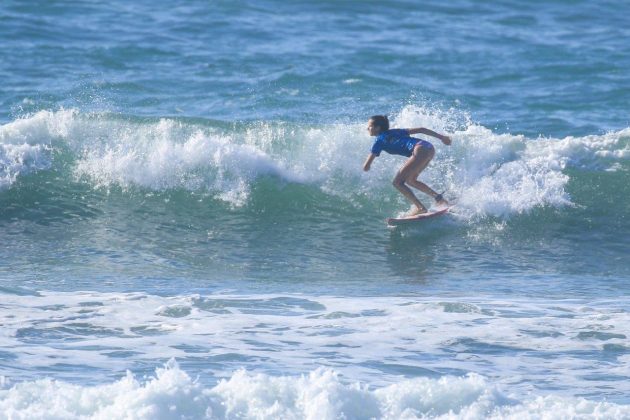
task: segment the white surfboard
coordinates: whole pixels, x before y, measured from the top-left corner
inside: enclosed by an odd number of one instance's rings
[[[390,218],[386,219],[387,224],[391,226],[395,226],[407,224],[411,224],[420,222],[425,221],[429,219],[441,216],[445,214],[449,211],[450,207],[446,207],[435,211],[430,211],[426,213],[398,218]]]

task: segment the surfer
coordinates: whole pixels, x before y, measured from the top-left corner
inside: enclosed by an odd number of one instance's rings
[[[364,171],[369,171],[373,161],[383,150],[391,154],[401,155],[409,158],[398,171],[393,181],[393,185],[410,201],[415,205],[416,209],[412,211],[410,215],[426,213],[427,209],[417,198],[409,186],[419,190],[435,199],[438,204],[447,206],[448,202],[439,194],[424,183],[418,180],[418,176],[426,167],[432,159],[435,153],[434,147],[430,142],[412,137],[411,134],[422,134],[434,137],[440,140],[446,145],[451,145],[451,138],[426,128],[394,129],[389,129],[389,121],[386,116],[376,115],[369,118],[367,128],[370,136],[376,137],[370,153],[363,166]]]

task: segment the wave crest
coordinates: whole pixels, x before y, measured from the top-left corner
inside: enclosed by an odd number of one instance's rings
[[[96,386],[83,386],[47,379],[20,383],[0,392],[0,410],[10,418],[75,418],[98,419],[123,418],[153,419],[194,418],[322,419],[355,418],[399,419],[446,418],[492,419],[546,417],[584,417],[595,416],[602,419],[624,418],[630,415],[630,406],[591,401],[581,398],[565,398],[557,396],[540,396],[531,400],[517,401],[505,397],[476,373],[463,377],[446,376],[439,379],[418,378],[406,380],[372,391],[362,383],[344,383],[334,371],[320,368],[307,375],[274,377],[264,374],[255,374],[240,370],[210,389],[191,379],[172,359],[162,368],[157,368],[155,376],[141,383],[130,373],[117,382]]]

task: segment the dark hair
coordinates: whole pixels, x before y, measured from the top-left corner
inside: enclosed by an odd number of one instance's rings
[[[388,116],[380,115],[375,115],[369,118],[372,120],[374,125],[380,128],[382,132],[388,130],[389,130],[389,121],[387,117]]]

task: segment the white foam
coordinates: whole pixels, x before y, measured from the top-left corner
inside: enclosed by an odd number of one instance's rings
[[[536,152],[542,142],[539,140],[529,141],[522,136],[502,135],[495,135],[483,127],[471,126],[464,132],[456,134],[456,148],[465,147],[465,154],[459,162],[454,165],[452,179],[453,188],[460,191],[458,206],[478,215],[507,216],[511,214],[529,211],[535,207],[549,205],[557,207],[569,204],[570,198],[565,190],[569,177],[562,172],[564,165],[556,159]]]
[[[285,168],[283,164],[275,161],[262,150],[247,144],[238,144],[228,137],[197,130],[189,134],[182,124],[171,120],[161,120],[159,123],[132,131],[131,135],[121,134],[122,138],[114,142],[108,141],[98,146],[85,149],[77,164],[76,171],[77,175],[89,177],[100,186],[116,184],[126,188],[137,186],[158,190],[177,188],[184,188],[192,191],[207,190],[217,193],[219,197],[240,205],[246,200],[251,182],[258,177],[265,175],[273,175],[288,181],[300,182],[300,176]]]
[[[484,379],[477,375],[431,379],[422,378],[407,380],[373,390],[361,383],[343,381],[333,370],[320,368],[301,376],[272,376],[239,370],[213,387],[204,387],[179,368],[176,361],[172,360],[163,368],[156,369],[155,377],[140,382],[130,373],[118,381],[100,386],[82,386],[46,379],[17,384],[7,390],[0,390],[0,417],[15,419],[163,419],[187,418],[204,419],[296,419],[321,420],[345,418],[352,419],[472,419],[575,418],[622,419],[630,416],[630,406],[591,401],[581,398],[565,398],[554,396],[536,397],[519,401],[505,397]]]
[[[12,186],[20,175],[24,175],[41,170],[49,168],[51,164],[50,149],[42,145],[30,145],[25,143],[16,145],[12,144],[0,144],[0,191]]]
[[[38,296],[2,295],[0,350],[9,353],[15,370],[5,369],[6,380],[31,379],[42,371],[58,371],[58,378],[84,376],[92,378],[92,372],[123,372],[133,366],[152,364],[173,357],[196,365],[198,357],[211,363],[212,371],[203,370],[206,377],[227,377],[239,366],[264,372],[282,372],[288,375],[298,375],[324,366],[352,379],[381,387],[398,382],[401,374],[415,375],[419,372],[473,372],[494,379],[495,385],[523,394],[545,388],[546,380],[554,378],[553,390],[563,396],[591,395],[596,384],[605,395],[606,389],[615,389],[617,393],[630,393],[630,381],[624,380],[630,370],[630,359],[622,357],[627,349],[627,332],[630,327],[630,313],[627,299],[597,302],[528,300],[507,302],[475,298],[447,299],[388,297],[343,298],[294,295],[233,296],[229,295],[161,297],[139,293],[130,294],[85,292],[67,293],[41,292]],[[77,367],[60,371],[56,368],[59,364]]]
[[[69,111],[62,111],[55,113],[44,111],[33,116],[20,119],[0,126],[0,190],[11,187],[20,175],[25,175],[50,168],[52,164],[52,146],[51,141],[53,137],[61,137],[67,134],[64,129],[67,121],[73,119],[73,113]]]

